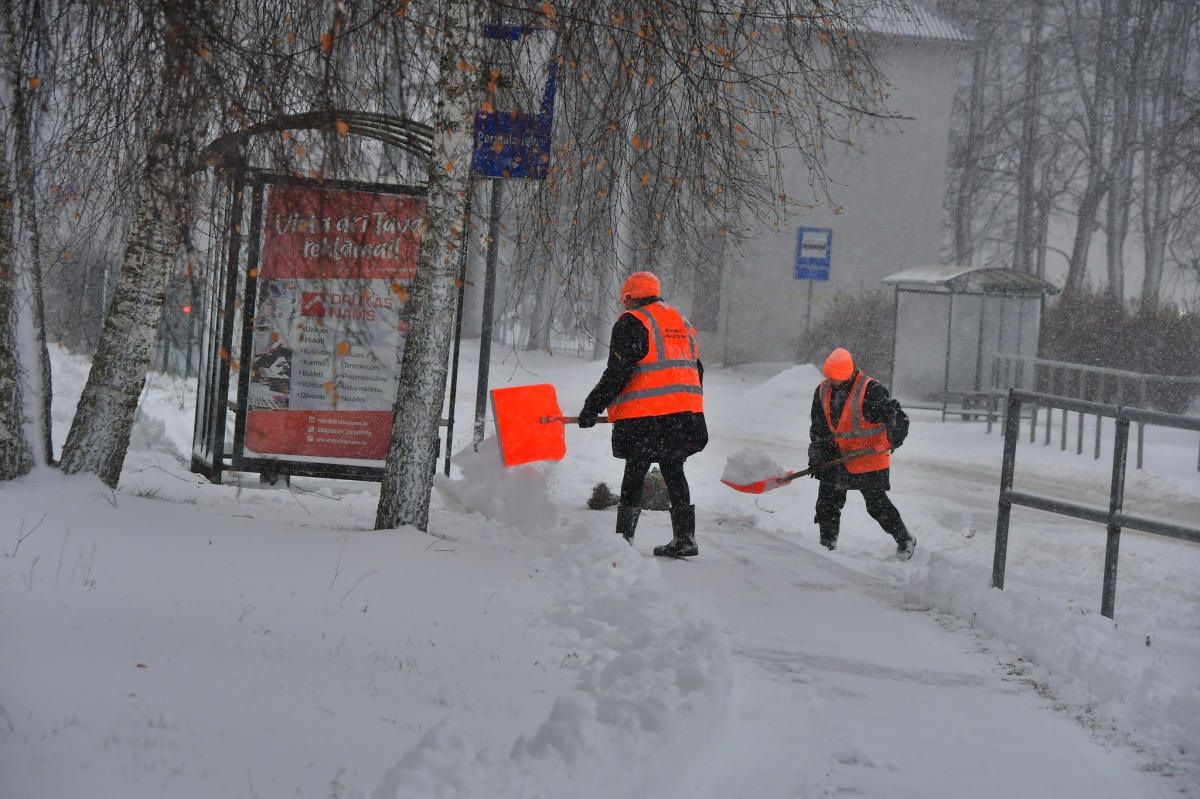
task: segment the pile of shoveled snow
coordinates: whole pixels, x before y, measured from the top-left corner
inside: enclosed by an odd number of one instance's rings
[[[808,414],[815,390],[824,379],[818,367],[811,364],[803,364],[791,367],[745,392],[744,401],[747,408],[753,408],[768,419],[773,418],[785,419],[789,425],[799,418],[804,424],[806,433]]]
[[[1163,659],[1186,659],[1189,653],[1152,640],[1145,632],[1170,616],[1139,618],[1131,625],[1131,612],[1119,613],[1117,622],[1100,615],[1097,607],[1063,602],[1015,580],[1009,580],[1003,592],[992,587],[990,569],[966,561],[955,554],[934,552],[929,557],[928,568],[914,574],[906,587],[906,601],[967,620],[976,628],[1021,652],[1031,676],[1047,683],[1059,701],[1083,709],[1081,713],[1096,714],[1099,725],[1109,713],[1135,733],[1138,744],[1151,746],[1177,771],[1200,773],[1200,680],[1179,678]],[[1177,607],[1180,616],[1190,617],[1200,592],[1194,585],[1188,592],[1192,600]],[[1179,620],[1178,627],[1185,630],[1194,620]],[[1161,630],[1169,641],[1173,630]]]
[[[508,750],[480,749],[470,733],[451,720],[434,728],[387,773],[372,795],[376,799],[407,797],[555,797],[565,795],[566,786],[576,786],[576,794],[597,797],[644,795],[667,775],[686,741],[694,746],[701,731],[718,727],[727,706],[733,680],[728,650],[714,626],[674,599],[656,561],[646,558],[614,535],[574,528],[569,544],[553,544],[541,568],[556,576],[563,587],[542,621],[560,630],[554,642],[562,647],[562,661],[554,667],[578,671],[576,690],[556,700],[547,718],[531,736],[520,736]]]
[[[557,522],[557,509],[549,498],[546,476],[534,465],[505,467],[502,462],[497,439],[492,435],[480,442],[478,449],[468,446],[452,455],[451,463],[461,470],[462,479],[451,479],[441,475],[436,475],[434,485],[448,509],[460,513],[478,513],[488,519],[509,527],[522,530],[534,530],[552,528]]]
[[[764,453],[751,447],[744,447],[736,453],[728,457],[721,480],[738,485],[746,485],[772,477],[784,475],[784,469]]]
[[[129,443],[129,451],[167,453],[182,461],[189,461],[192,442],[196,389],[196,376],[185,380],[182,376],[151,371],[148,375],[137,409]],[[55,346],[50,351],[53,380],[52,418],[54,427],[53,434],[56,449],[60,451],[66,439],[91,368],[91,359],[85,355],[75,355]]]

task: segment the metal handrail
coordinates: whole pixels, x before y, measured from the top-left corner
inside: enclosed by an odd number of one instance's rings
[[[993,586],[1003,590],[1011,506],[1018,505],[1105,524],[1108,533],[1101,607],[1101,614],[1112,619],[1115,611],[1115,595],[1120,533],[1123,527],[1200,544],[1200,529],[1126,514],[1122,511],[1130,422],[1146,423],[1178,429],[1200,431],[1200,418],[1100,403],[1010,388],[1008,394],[1005,423],[1005,435],[993,570]],[[1020,433],[1021,407],[1023,403],[1068,411],[1116,419],[1116,429],[1109,509],[1104,509],[1013,490],[1016,449]]]
[[[1070,383],[1068,371],[1078,372],[1074,385],[1077,400],[1086,403],[1082,396],[1088,393],[1084,375],[1096,375],[1094,390],[1097,395],[1103,393],[1105,377],[1116,378],[1116,404],[1124,406],[1126,381],[1136,382],[1137,405],[1143,409],[1147,403],[1147,384],[1151,382],[1163,382],[1181,385],[1200,385],[1200,377],[1145,374],[1105,367],[1094,366],[1005,353],[993,353],[993,388],[991,392],[974,392],[986,401],[987,432],[991,433],[995,410],[994,405],[1008,387],[1023,390],[1024,365],[1029,364],[1036,369],[1039,365],[1049,370],[1058,370],[1058,386],[1060,391],[1067,392]],[[1061,429],[1061,450],[1067,449],[1067,411],[1072,410],[1079,412],[1076,454],[1083,454],[1084,416],[1092,413],[1079,410],[1080,405],[1063,409]],[[1143,418],[1135,420],[1138,424],[1136,469],[1143,469],[1145,423],[1154,423]],[[1030,410],[1030,443],[1034,442],[1038,424],[1039,404],[1032,404]],[[1101,419],[1104,414],[1097,414],[1093,459],[1099,460],[1101,445]],[[1021,365],[1020,376],[1016,378],[1017,386],[1009,385],[1009,363]],[[1050,445],[1052,421],[1051,413],[1047,408],[1044,445]],[[1046,384],[1053,390],[1055,382],[1053,371],[1046,376]],[[1200,452],[1198,452],[1197,471],[1200,471]]]
[[[1195,377],[1176,375],[1165,375],[1135,372],[1113,368],[1053,360],[1032,356],[1025,356],[1007,353],[995,353],[992,358],[1018,361],[1024,363],[1031,363],[1036,366],[1044,366],[1052,368],[1069,369],[1104,375],[1156,382],[1167,382],[1179,384],[1200,385],[1200,377]]]

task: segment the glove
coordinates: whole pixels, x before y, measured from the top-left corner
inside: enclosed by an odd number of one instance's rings
[[[892,429],[887,430],[887,436],[891,450],[895,450],[901,447],[907,436],[907,431]]]
[[[808,460],[808,467],[811,471],[831,459],[830,450],[830,442],[814,442],[809,445]],[[817,473],[813,471],[808,475],[817,480]]]
[[[594,427],[597,423],[597,418],[598,414],[585,408],[586,409],[581,410],[578,416],[578,427],[585,429]]]

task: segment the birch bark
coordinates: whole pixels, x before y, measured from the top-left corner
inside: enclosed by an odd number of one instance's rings
[[[38,428],[41,439],[41,463],[55,464],[52,433],[52,376],[47,341],[35,181],[33,166],[31,119],[27,76],[22,68],[22,55],[12,0],[3,0],[2,6],[8,41],[7,64],[12,90],[12,112],[10,122],[13,129],[17,169],[15,177],[16,197],[28,251],[28,287],[36,340],[36,357],[40,383]]]
[[[375,528],[386,529],[408,524],[427,531],[429,502],[436,465],[439,425],[446,389],[448,354],[451,342],[460,247],[466,246],[465,221],[470,184],[476,87],[472,55],[470,0],[448,0],[443,16],[440,42],[440,93],[436,112],[434,154],[430,162],[425,226],[412,295],[413,310],[396,400],[391,441],[384,471]]]
[[[10,480],[28,473],[34,466],[33,453],[25,436],[22,383],[17,332],[17,286],[13,240],[13,215],[14,201],[9,182],[6,136],[0,136],[0,480]]]
[[[184,101],[172,88],[172,76],[164,65],[163,89],[157,104],[151,140],[139,194],[114,295],[88,379],[63,450],[61,466],[65,473],[95,472],[108,487],[117,486],[148,367],[150,352],[162,314],[165,285],[180,241],[180,232],[184,219],[184,168],[177,157],[181,149],[178,139]]]

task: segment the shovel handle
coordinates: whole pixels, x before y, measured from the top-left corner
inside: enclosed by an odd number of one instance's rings
[[[788,483],[797,478],[805,476],[815,472],[824,470],[863,457],[874,454],[879,454],[881,452],[870,447],[850,452],[843,456],[823,463],[811,468],[784,476],[778,479],[778,484],[781,485]]]
[[[540,423],[545,424],[555,422],[570,424],[577,424],[580,418],[576,416],[550,416],[540,418]],[[596,423],[607,423],[611,420],[606,416],[600,416],[596,418]]]

